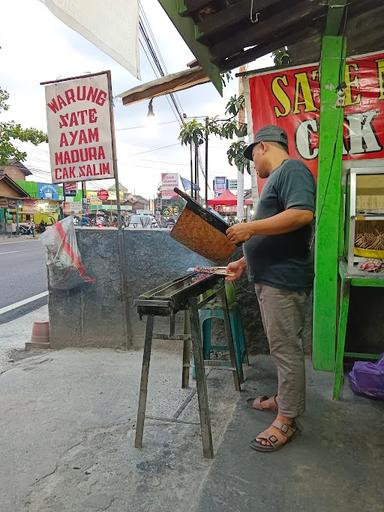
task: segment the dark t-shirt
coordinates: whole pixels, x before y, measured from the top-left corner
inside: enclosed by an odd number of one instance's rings
[[[307,225],[295,231],[279,235],[256,235],[242,245],[247,264],[249,280],[256,283],[266,284],[276,288],[291,289],[299,289],[311,287],[313,279],[313,258],[310,244],[312,237],[313,225]],[[273,216],[291,208],[315,212],[315,196],[316,188],[314,179],[311,173],[301,161],[290,159],[283,162],[268,178],[260,197],[255,216],[255,221]]]

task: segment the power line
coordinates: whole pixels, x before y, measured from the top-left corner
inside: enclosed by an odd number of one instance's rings
[[[144,10],[141,4],[140,5],[139,30],[152,58],[155,65],[157,69],[161,76],[165,76],[167,71],[164,62],[165,61],[161,62],[162,58],[148,20]],[[176,110],[181,125],[185,124],[184,123],[184,118],[182,110],[181,105],[179,107],[175,94],[171,93],[170,92],[169,96]]]
[[[148,129],[148,125],[144,124],[144,125],[133,126],[131,127],[127,127],[116,129],[116,131],[123,131],[137,129],[144,128]],[[157,123],[157,125],[164,125],[177,123],[180,121],[176,120],[174,121],[166,121]]]
[[[177,146],[180,144],[178,143],[174,143],[176,144],[172,144],[164,146],[163,146],[153,149],[140,152],[128,155],[125,155],[129,157],[133,156],[137,156],[142,154],[149,153],[157,151],[171,147]]]

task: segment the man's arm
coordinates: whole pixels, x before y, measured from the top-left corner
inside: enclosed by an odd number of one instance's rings
[[[229,228],[226,232],[228,239],[234,243],[238,243],[246,241],[254,235],[276,235],[288,233],[296,230],[306,225],[311,223],[314,217],[313,212],[309,210],[303,210],[291,208],[269,218],[249,222],[247,223],[239,223]]]

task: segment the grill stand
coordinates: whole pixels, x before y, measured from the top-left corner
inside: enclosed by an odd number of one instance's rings
[[[137,415],[135,442],[135,448],[142,448],[148,386],[148,382],[152,343],[152,339],[168,339],[183,340],[182,388],[188,388],[190,368],[191,348],[193,352],[196,375],[196,385],[198,400],[200,424],[204,458],[214,458],[208,397],[205,367],[203,356],[202,338],[199,317],[199,306],[204,305],[206,301],[199,303],[197,297],[189,297],[184,313],[184,335],[176,335],[174,328],[174,315],[170,313],[170,336],[153,334],[154,320],[155,314],[147,314],[146,328],[144,346],[138,410]],[[236,391],[242,390],[240,384],[243,380],[242,368],[237,369],[235,354],[227,301],[224,286],[215,292],[221,299],[224,315],[224,326],[230,357],[231,367],[225,368],[232,371]],[[183,422],[175,417],[171,418],[159,418],[151,417],[151,419],[180,423],[192,423],[190,422]],[[149,301],[146,301],[148,309]],[[215,368],[211,363],[209,366]],[[223,369],[219,364],[218,368]]]

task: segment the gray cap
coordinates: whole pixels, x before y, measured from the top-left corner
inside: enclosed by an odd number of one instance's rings
[[[287,134],[284,129],[274,125],[268,125],[263,127],[256,133],[255,137],[254,142],[247,146],[247,147],[244,151],[244,155],[247,159],[252,160],[252,152],[255,145],[261,142],[277,142],[283,145],[288,152],[288,139]]]

